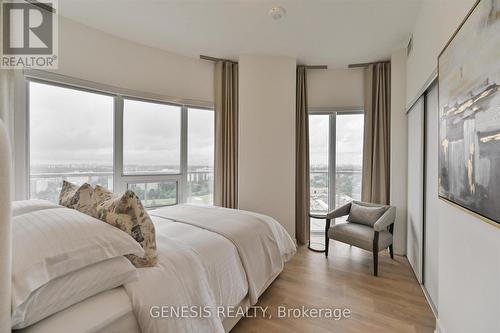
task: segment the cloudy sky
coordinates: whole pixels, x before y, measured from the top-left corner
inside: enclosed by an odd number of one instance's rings
[[[30,156],[32,164],[63,164],[76,163],[112,166],[113,162],[113,97],[31,82],[30,87],[30,135],[31,147]],[[124,164],[153,166],[158,165],[180,165],[180,107],[142,102],[133,100],[124,100]],[[188,115],[188,164],[196,166],[213,166],[214,128],[213,111],[190,109]],[[336,130],[337,148],[337,165],[362,165],[362,151],[363,115],[342,115],[338,114]],[[328,165],[328,115],[313,115],[310,119],[310,143],[311,165]]]
[[[57,164],[80,163],[112,166],[113,161],[113,97],[31,82],[30,87],[30,135],[31,149],[30,156],[32,164]],[[180,107],[126,100],[124,104],[124,164],[147,165],[180,165]],[[188,137],[189,163],[193,165],[213,165],[213,146],[214,140],[213,111],[190,109],[188,115]]]
[[[362,162],[363,132],[363,115],[353,114],[355,115],[343,115],[339,113],[336,118],[336,155],[337,165],[357,165],[361,166]],[[329,146],[328,142],[329,122],[329,115],[312,115],[309,122],[310,134],[310,160],[311,166],[318,165],[328,165],[328,154]]]
[[[32,164],[95,163],[101,165],[112,165],[113,157],[113,97],[62,88],[31,82],[30,87],[30,158]]]

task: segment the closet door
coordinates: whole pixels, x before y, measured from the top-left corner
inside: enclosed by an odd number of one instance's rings
[[[407,115],[408,123],[408,188],[407,233],[407,257],[411,266],[414,271],[418,281],[422,284],[422,265],[423,243],[423,183],[424,131],[424,97],[422,96],[413,106],[409,111]]]
[[[438,295],[438,191],[438,93],[437,84],[433,84],[429,89],[426,95],[426,105],[425,112],[426,116],[425,137],[425,169],[424,230],[424,257],[423,284],[432,302],[435,310],[437,309]]]

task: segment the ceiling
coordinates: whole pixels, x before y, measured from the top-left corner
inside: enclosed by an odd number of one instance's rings
[[[344,68],[351,63],[360,63],[388,59],[391,52],[407,43],[422,0],[242,0],[65,0],[59,2],[61,15],[114,35],[149,46],[197,58],[200,54],[237,60],[240,54],[252,54],[290,56],[298,59],[298,63],[312,65],[324,64],[334,68]],[[278,5],[284,7],[287,15],[282,19],[275,21],[268,14],[271,7]]]

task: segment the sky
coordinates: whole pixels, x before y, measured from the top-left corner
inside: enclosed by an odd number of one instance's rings
[[[30,158],[32,164],[94,164],[105,166],[113,166],[113,97],[104,95],[31,82],[30,87]],[[180,165],[180,129],[181,113],[179,107],[133,100],[124,100],[124,165]],[[214,144],[214,123],[212,110],[188,109],[188,165],[213,166]],[[336,121],[337,165],[362,165],[363,115],[338,115]],[[310,120],[310,155],[311,165],[328,165],[328,115],[311,115]]]
[[[337,165],[357,165],[361,166],[362,162],[363,132],[363,114],[343,115],[339,112],[336,118],[336,159]],[[311,115],[309,121],[310,149],[310,160],[311,166],[328,165],[329,135],[329,115]]]
[[[32,164],[93,164],[111,166],[113,162],[113,97],[104,95],[31,82],[30,87],[30,158]],[[180,107],[149,103],[132,100],[124,100],[124,164],[155,165],[180,164]],[[208,110],[188,109],[188,163],[195,165],[213,165],[213,153],[214,135],[213,112]]]

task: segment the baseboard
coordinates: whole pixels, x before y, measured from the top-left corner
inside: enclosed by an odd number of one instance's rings
[[[426,299],[436,319],[438,318],[438,311],[429,294],[425,286],[421,284],[422,285],[420,285]]]
[[[440,323],[439,318],[436,318],[436,326],[435,333],[446,333],[444,329],[442,327]]]
[[[406,251],[398,249],[397,251],[396,247],[394,250],[394,254],[400,256],[406,256]]]
[[[438,311],[428,293],[427,290],[424,285],[420,284],[422,290],[425,298],[431,309],[435,318],[436,325],[435,332],[436,333],[444,333],[444,331],[440,325],[439,321],[438,312]]]

